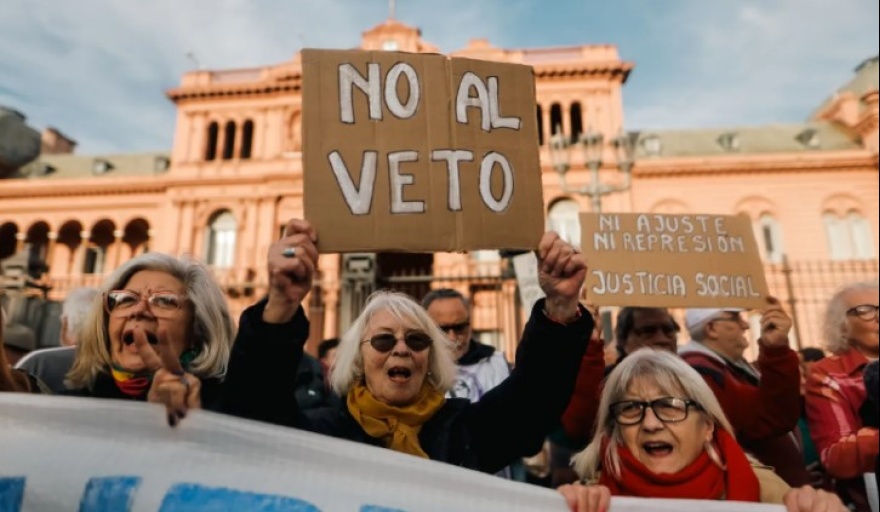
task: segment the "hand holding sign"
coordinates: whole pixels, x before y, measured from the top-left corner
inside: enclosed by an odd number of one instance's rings
[[[538,277],[540,285],[546,296],[546,312],[553,318],[563,322],[571,321],[576,315],[578,310],[578,298],[585,279],[587,267],[583,257],[579,250],[563,240],[554,232],[546,232],[540,242],[538,252]]]
[[[562,485],[557,489],[564,497],[571,512],[604,512],[609,509],[611,497],[609,487],[598,485],[589,485],[585,486],[577,483]]]
[[[789,342],[789,332],[792,326],[792,320],[783,309],[778,299],[768,296],[767,301],[769,305],[762,313],[760,339],[764,345],[772,347],[779,346],[788,346]]]
[[[285,228],[284,237],[270,247],[268,257],[268,272],[270,283],[268,302],[263,314],[263,319],[269,323],[284,323],[290,320],[296,312],[306,294],[310,291],[319,253],[316,247],[317,233],[308,221],[297,219],[291,219]]]
[[[159,351],[157,352],[149,343],[146,331],[140,327],[136,327],[134,331],[134,339],[139,355],[148,369],[154,372],[150,389],[147,396],[148,402],[162,403],[166,406],[168,422],[173,428],[184,417],[189,409],[201,409],[200,393],[201,389],[201,381],[193,375],[184,371],[172,347],[179,345],[171,342],[169,332],[160,326],[157,334]]]

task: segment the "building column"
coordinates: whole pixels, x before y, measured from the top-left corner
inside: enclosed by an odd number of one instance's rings
[[[137,254],[142,254],[151,251],[151,247],[154,241],[156,234],[154,229],[151,228],[147,230],[147,239],[140,247],[140,253]],[[136,256],[135,250],[132,250],[132,256]]]
[[[543,121],[544,131],[544,138],[545,144],[549,146],[550,141],[553,134],[553,128],[551,115],[552,103],[550,104],[545,104],[542,110]]]
[[[79,276],[83,275],[85,256],[86,251],[90,242],[91,233],[88,231],[80,231],[81,243],[77,248],[73,260],[73,268],[71,274],[74,275]]]
[[[26,239],[26,233],[21,232],[17,232],[15,236],[16,240],[16,253],[20,252],[23,250],[25,241]]]
[[[113,244],[112,249],[113,253],[109,263],[113,266],[110,269],[111,271],[117,269],[121,265],[123,243],[122,239],[124,235],[124,231],[116,229],[113,233],[115,240]]]
[[[51,276],[52,263],[55,258],[55,253],[57,241],[57,232],[51,231],[47,233],[48,240],[45,261],[46,265],[49,270],[47,271]]]

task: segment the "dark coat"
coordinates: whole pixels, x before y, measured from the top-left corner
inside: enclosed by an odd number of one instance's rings
[[[570,398],[583,354],[593,328],[591,315],[584,313],[573,324],[563,325],[551,321],[543,313],[543,299],[535,305],[517,352],[517,364],[510,377],[475,403],[457,399],[447,400],[438,412],[424,424],[419,436],[421,448],[433,459],[493,474],[518,458],[531,455],[540,450],[546,437],[557,424]],[[223,393],[222,411],[243,417],[296,427],[353,441],[382,446],[382,441],[369,436],[351,416],[343,400],[335,407],[301,411],[294,399],[296,371],[310,327],[301,308],[288,324],[267,324],[262,321],[264,301],[243,312],[238,335],[233,349]]]
[[[60,394],[67,396],[73,396],[108,399],[115,399],[139,401],[146,401],[147,394],[137,397],[130,396],[124,393],[117,387],[111,374],[104,372],[100,372],[96,377],[92,387],[87,387],[75,389],[68,389]],[[220,393],[221,382],[220,379],[210,378],[212,379],[200,379],[201,383],[201,400],[202,408],[208,410],[218,410],[218,401]]]

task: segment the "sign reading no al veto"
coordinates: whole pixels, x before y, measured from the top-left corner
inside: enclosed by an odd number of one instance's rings
[[[624,214],[610,213],[606,214],[580,214],[582,249],[589,265],[586,287],[588,300],[598,305],[657,307],[737,307],[749,309],[765,307],[768,294],[764,272],[749,218],[745,216],[705,215]]]
[[[303,50],[303,166],[305,217],[317,228],[321,252],[351,252],[389,250],[426,252],[483,249],[535,249],[540,239],[544,226],[536,124],[534,75],[531,66],[496,63],[431,54],[367,51]]]

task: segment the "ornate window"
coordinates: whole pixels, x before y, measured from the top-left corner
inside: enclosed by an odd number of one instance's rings
[[[829,258],[836,261],[847,260],[865,260],[874,259],[875,251],[870,224],[862,215],[855,211],[851,211],[843,218],[832,212],[824,212],[823,220],[826,236]]]
[[[548,228],[558,233],[561,238],[579,248],[581,242],[579,217],[580,208],[576,201],[569,199],[564,199],[556,202],[551,206],[548,216]]]
[[[215,215],[208,228],[208,241],[207,264],[217,268],[228,268],[233,266],[236,246],[237,222],[232,213],[228,211],[222,211]]]
[[[763,249],[764,259],[770,263],[779,263],[783,260],[784,250],[781,225],[770,213],[765,213],[760,216],[758,224],[759,228],[758,239]]]

